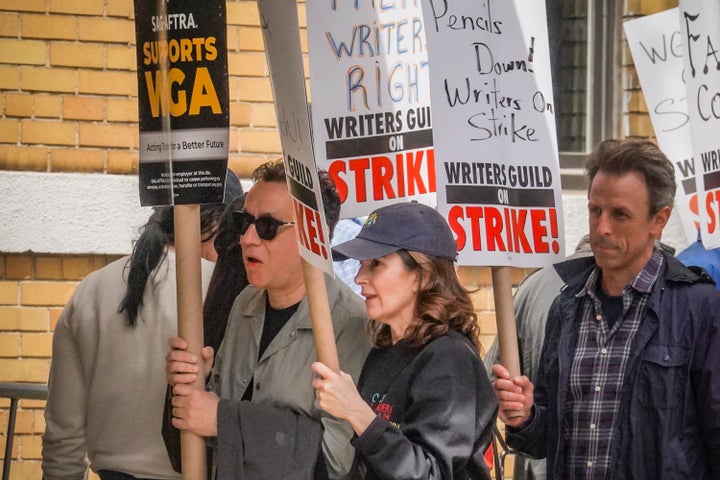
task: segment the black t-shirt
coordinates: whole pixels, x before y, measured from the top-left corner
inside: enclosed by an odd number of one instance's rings
[[[605,293],[601,285],[597,290],[597,295],[601,305],[602,313],[606,320],[610,329],[612,329],[616,322],[621,319],[623,312],[623,296],[611,296]]]
[[[266,310],[262,333],[258,350],[258,360],[261,358],[264,352],[277,334],[287,322],[292,315],[296,312],[299,306],[300,302],[283,309],[275,309],[270,306],[269,301],[266,301]],[[252,399],[253,387],[253,379],[251,379],[248,387],[243,395],[242,400],[250,401]]]

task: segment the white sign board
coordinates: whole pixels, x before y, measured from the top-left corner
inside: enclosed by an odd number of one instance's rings
[[[687,98],[683,72],[683,53],[678,7],[666,11],[625,22],[624,29],[645,100],[659,146],[674,165],[677,190],[675,201],[687,241],[692,244],[697,239],[698,219],[698,206]]]
[[[276,112],[289,190],[293,198],[295,220],[301,256],[308,262],[329,274],[334,276],[330,247],[330,243],[316,167],[314,160],[309,122],[300,41],[296,0],[258,0],[258,5],[274,95]]]
[[[430,108],[426,43],[420,6],[414,1],[355,1],[321,0],[306,3],[307,13],[313,132],[317,166],[328,171],[338,187],[342,203],[341,217],[365,216],[378,207],[401,201],[416,200],[422,203],[435,205],[435,162]]]
[[[473,1],[422,0],[429,53],[433,132],[436,147],[438,209],[446,218],[458,241],[458,264],[475,265],[538,267],[551,264],[564,258],[562,200],[545,9],[544,2],[535,0]]]
[[[720,247],[720,50],[720,3],[716,0],[680,0],[679,15],[683,43],[685,75],[692,142],[696,173],[696,183],[698,196],[700,229],[704,246],[708,248]]]

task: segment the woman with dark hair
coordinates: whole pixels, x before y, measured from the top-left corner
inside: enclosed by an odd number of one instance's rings
[[[214,243],[217,254],[216,265],[211,278],[203,309],[204,333],[204,343],[217,352],[224,335],[230,311],[236,296],[248,285],[247,274],[242,257],[242,249],[240,245],[240,228],[234,220],[234,211],[242,211],[244,204],[244,196],[240,195],[230,203],[221,217]]]
[[[455,272],[456,244],[444,218],[432,208],[416,203],[399,203],[378,209],[369,216],[357,237],[333,248],[334,258],[356,258],[362,263],[355,280],[361,287],[366,305],[374,348],[367,357],[356,389],[351,377],[342,371],[338,375],[320,362],[313,364],[313,371],[320,376],[313,381],[320,407],[332,415],[349,421],[357,436],[352,441],[357,453],[353,479],[490,479],[482,454],[490,443],[497,410],[497,400],[479,356],[477,319],[469,295],[460,283]]]
[[[122,258],[87,276],[78,286],[57,322],[53,338],[53,351],[49,382],[49,395],[45,410],[46,428],[43,438],[42,468],[46,480],[86,478],[88,464],[103,480],[132,479],[176,479],[180,477],[172,468],[160,434],[166,383],[164,369],[168,338],[177,334],[177,313],[173,207],[157,207],[144,226],[130,256]],[[213,261],[217,257],[213,246],[218,222],[224,210],[224,203],[200,206],[202,252]],[[228,170],[225,197],[233,198],[242,193],[239,180]],[[202,258],[203,291],[205,295],[214,265],[212,261]]]

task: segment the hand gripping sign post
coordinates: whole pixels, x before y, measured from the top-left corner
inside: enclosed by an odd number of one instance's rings
[[[533,0],[452,0],[422,0],[428,46],[433,130],[437,163],[438,210],[445,215],[458,243],[459,264],[492,266],[501,361],[513,376],[520,373],[509,270],[510,266],[539,268],[563,259],[563,235],[561,191],[544,1]]]
[[[684,58],[684,76],[686,87],[693,156],[695,160],[695,176],[698,201],[700,231],[705,248],[712,248],[720,246],[720,138],[718,134],[720,130],[720,50],[720,4],[715,0],[681,0],[679,6],[679,17]]]
[[[328,227],[326,223],[317,170],[314,160],[301,54],[297,5],[295,0],[258,0],[258,5],[274,95],[276,112],[289,190],[293,198],[295,223],[300,251],[303,261],[303,271],[318,359],[334,371],[339,373],[339,365],[324,275],[323,271],[333,276],[333,267],[330,248]]]
[[[696,241],[699,224],[699,207],[695,176],[695,165],[693,155],[683,61],[683,49],[678,8],[665,11],[625,22],[623,26],[659,146],[674,164],[677,189],[675,202],[679,212],[686,238],[690,244]]]
[[[143,206],[174,205],[175,243],[177,272],[178,334],[188,342],[188,351],[199,355],[203,345],[199,203],[222,203],[227,169],[229,130],[229,109],[227,72],[225,0],[165,0],[151,1],[135,0],[140,138],[139,169],[140,200]],[[183,479],[206,479],[205,440],[187,431],[181,431]],[[204,389],[204,380],[200,375],[194,387]]]

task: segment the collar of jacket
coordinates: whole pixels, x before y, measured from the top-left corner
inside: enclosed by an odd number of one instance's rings
[[[584,286],[585,282],[591,271],[596,265],[595,260],[592,256],[563,261],[554,265],[558,274],[566,284],[566,289],[570,289],[571,292],[576,293]],[[665,262],[666,268],[664,277],[666,282],[687,283],[685,284],[703,283],[716,284],[703,268],[695,267],[687,267],[665,250],[661,250],[665,258]]]
[[[267,294],[266,290],[258,289],[254,296],[254,300],[246,302],[242,311],[245,317],[264,318]],[[312,329],[312,322],[310,317],[308,301],[306,293],[303,297],[297,310],[292,316],[297,322],[297,328],[302,329]],[[325,281],[329,305],[331,310],[336,301],[340,291],[340,283],[325,273]]]

